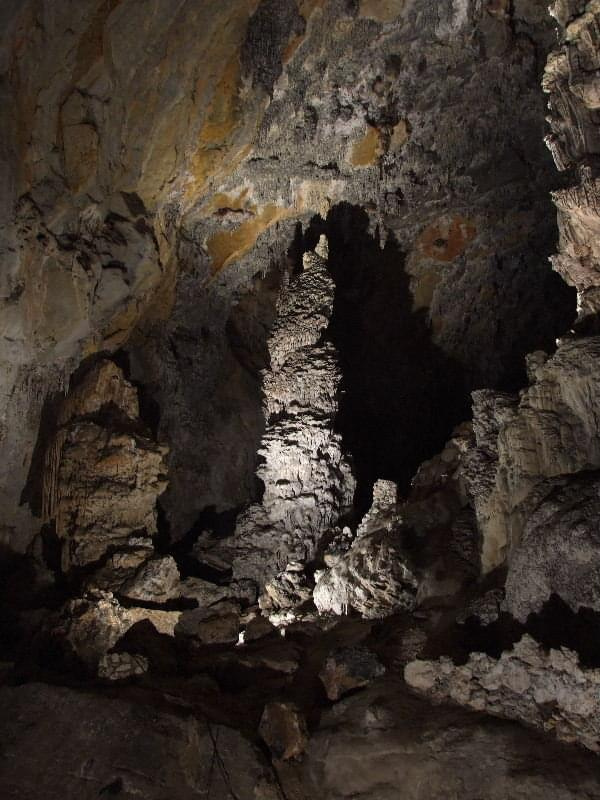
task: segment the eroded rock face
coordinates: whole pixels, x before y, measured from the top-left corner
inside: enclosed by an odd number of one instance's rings
[[[138,564],[153,552],[152,536],[156,533],[156,500],[166,487],[164,458],[168,449],[154,442],[140,423],[136,390],[125,379],[120,369],[111,361],[99,361],[66,399],[58,413],[58,428],[47,452],[44,467],[44,515],[47,522],[52,523],[62,546],[62,568],[65,573],[77,568],[91,568],[118,551],[126,551],[133,562],[137,553]]]
[[[565,339],[555,355],[538,364],[533,373],[534,381],[520,398],[486,392],[476,393],[474,405],[474,427],[476,447],[466,460],[465,472],[477,513],[482,536],[482,564],[485,572],[503,563],[520,540],[525,520],[552,486],[548,479],[596,468],[600,462],[598,446],[598,425],[595,409],[600,398],[600,384],[597,379],[597,366],[600,353],[600,341],[597,337]]]
[[[478,534],[468,503],[462,469],[462,459],[469,446],[472,428],[467,423],[457,428],[441,454],[423,464],[414,478],[409,498],[399,499],[397,486],[392,481],[380,480],[374,485],[372,506],[358,526],[354,537],[349,529],[337,531],[324,553],[326,569],[315,572],[314,602],[319,612],[341,615],[354,611],[369,619],[385,617],[401,611],[410,611],[426,602],[446,600],[457,594],[479,574]]]
[[[182,612],[140,607],[125,607],[109,592],[95,592],[68,602],[61,610],[59,619],[53,624],[52,635],[60,642],[66,642],[73,652],[89,670],[93,675],[97,670],[99,663],[104,663],[104,657],[133,626],[142,621],[149,621],[157,632],[173,637]]]
[[[545,138],[559,170],[578,168],[578,182],[552,195],[557,206],[560,237],[560,251],[553,259],[553,266],[578,292],[578,306],[581,319],[597,314],[598,302],[598,286],[597,267],[599,256],[597,244],[598,216],[598,183],[593,161],[600,149],[597,115],[599,97],[597,71],[599,62],[598,27],[600,8],[596,2],[578,3],[555,2],[553,6],[553,14],[563,28],[563,40],[561,46],[553,51],[547,62],[542,86],[549,96],[549,120],[551,131]]]
[[[402,529],[390,533],[382,531],[357,538],[346,554],[330,569],[317,574],[313,598],[319,612],[343,615],[353,609],[368,619],[382,618],[401,610],[412,610],[416,604],[418,581],[408,559]]]
[[[0,13],[12,42],[0,52],[2,114],[7,116],[5,193],[0,198],[0,303],[3,321],[0,432],[6,452],[0,471],[5,512],[0,535],[21,550],[40,526],[17,501],[30,474],[22,500],[36,515],[32,451],[42,407],[76,375],[57,412],[43,470],[42,521],[59,536],[68,601],[48,617],[47,633],[115,689],[178,704],[179,716],[153,711],[153,727],[119,700],[103,709],[84,695],[35,688],[7,690],[9,758],[6,782],[15,797],[35,796],[41,773],[67,797],[90,793],[152,796],[157,783],[168,793],[274,800],[282,796],[365,797],[472,798],[600,796],[596,773],[584,756],[540,741],[516,727],[428,705],[399,691],[395,671],[409,659],[445,645],[455,619],[492,628],[507,609],[521,621],[557,593],[572,609],[600,607],[596,573],[599,337],[564,338],[553,356],[554,336],[572,320],[568,296],[545,267],[553,233],[547,190],[551,179],[540,143],[543,111],[536,78],[552,33],[539,2],[231,0],[201,10],[190,0],[175,3],[26,1]],[[562,242],[553,264],[578,290],[581,314],[577,330],[596,334],[597,132],[598,3],[555,2],[566,40],[549,59],[544,84],[551,98],[551,149],[560,168],[579,168],[580,185],[556,192]],[[460,667],[447,658],[409,663],[405,679],[430,699],[448,699],[598,749],[598,669],[582,669],[571,650],[545,652],[528,636],[498,659],[475,653]],[[475,394],[474,423],[458,429],[441,453],[421,465],[404,500],[391,479],[375,482],[372,508],[355,531],[346,524],[356,486],[339,417],[341,389],[361,395],[368,428],[383,419],[366,473],[396,477],[396,462],[430,457],[465,411],[468,388],[492,386]],[[279,769],[276,783],[242,736],[186,714],[185,692],[198,700],[191,677],[225,699],[218,720],[242,697],[250,712],[235,724],[261,735]],[[331,648],[337,638],[362,641],[373,621],[397,614],[398,632],[374,625],[388,671],[367,647]],[[146,391],[141,396],[107,354],[83,374],[74,372],[85,355],[118,350]],[[478,585],[480,534],[482,572],[508,567],[507,590]],[[37,734],[66,748],[29,768]],[[393,367],[395,378],[371,395],[360,382]],[[154,550],[158,498],[162,497],[162,546],[182,560]],[[413,411],[424,400],[445,413],[441,425]],[[61,738],[54,707],[81,723]],[[154,659],[160,648],[176,674],[156,676]],[[258,612],[280,627],[293,621],[290,646]],[[335,709],[322,713],[319,676]],[[378,678],[362,699],[340,698]],[[529,388],[513,395],[526,376],[522,356],[528,349]],[[114,778],[103,778],[117,748],[120,762]],[[141,626],[148,633],[148,649],[134,647]],[[127,743],[114,732],[115,718],[129,731]],[[139,763],[136,737],[152,761]]]
[[[600,587],[597,568],[599,556],[600,534],[598,523],[600,508],[600,486],[596,473],[575,478],[557,481],[555,486],[549,489],[545,498],[527,520],[520,544],[512,551],[506,584],[506,608],[516,618],[525,623],[529,614],[539,612],[552,595],[557,595],[576,613],[581,607],[600,611]]]
[[[517,720],[555,735],[559,739],[580,744],[595,752],[600,752],[598,718],[600,671],[596,669],[583,669],[579,666],[577,654],[564,648],[547,652],[530,636],[526,635],[511,650],[504,652],[498,660],[481,653],[473,653],[465,666],[455,666],[450,659],[442,658],[439,662],[413,661],[405,667],[405,678],[409,686],[437,701],[447,700],[495,715]]]

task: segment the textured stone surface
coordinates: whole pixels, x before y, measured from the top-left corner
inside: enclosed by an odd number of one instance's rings
[[[407,498],[399,498],[397,486],[392,481],[380,480],[374,484],[372,506],[357,527],[355,535],[347,528],[336,532],[324,553],[326,569],[315,572],[314,601],[318,611],[340,615],[353,610],[368,618],[382,618],[400,611],[410,611],[425,603],[455,596],[479,574],[478,534],[468,503],[462,471],[462,460],[470,445],[471,427],[466,424],[457,428],[441,454],[422,464],[412,482],[412,488]]]
[[[543,2],[451,0],[225,0],[218,4],[125,0],[11,0],[0,9],[0,178],[0,365],[0,542],[23,552],[38,533],[24,561],[45,574],[55,612],[27,607],[22,617],[32,629],[42,619],[41,661],[36,667],[20,654],[19,670],[53,669],[53,654],[71,649],[108,693],[161,697],[149,724],[143,703],[120,714],[130,736],[122,745],[110,715],[126,701],[98,710],[69,690],[7,689],[10,796],[96,796],[100,794],[278,798],[281,793],[242,736],[185,717],[187,680],[209,686],[214,714],[258,731],[271,750],[286,797],[473,798],[599,796],[596,774],[587,758],[490,716],[506,716],[597,750],[597,668],[580,668],[571,650],[545,652],[528,636],[498,659],[475,653],[479,636],[496,653],[514,623],[502,611],[524,620],[556,594],[573,610],[599,609],[597,579],[598,362],[598,38],[600,3],[556,0],[551,11],[563,29],[557,46]],[[555,230],[548,189],[557,185],[542,143],[544,109],[538,81],[550,46],[543,84],[551,102],[549,146],[564,179],[554,194],[561,238],[553,266],[577,290],[580,316],[572,332],[555,343],[572,322],[574,296],[548,268]],[[412,655],[435,651],[468,658],[458,667],[449,658],[408,664],[406,678],[429,697],[471,705],[488,716],[437,708],[404,694],[393,673]],[[384,677],[369,651],[337,648],[371,635],[365,620],[396,619],[372,627],[389,672]],[[474,419],[443,445],[453,425],[468,415],[468,392],[475,388]],[[336,708],[323,713],[318,669],[324,681]],[[31,764],[39,729],[48,757]],[[257,614],[259,607],[277,626],[292,623],[284,638]],[[359,699],[338,697],[377,676]],[[54,532],[62,546],[62,567],[51,561]],[[56,707],[73,723],[62,737]],[[374,480],[372,509],[357,527]],[[232,746],[223,756],[217,743],[222,735]],[[304,712],[316,734],[307,740]],[[177,717],[163,710],[175,700]]]
[[[374,654],[364,647],[354,647],[352,648],[341,648],[328,655],[319,676],[324,686],[328,698],[334,701],[338,700],[349,691],[366,686],[374,679],[384,674],[385,669]]]
[[[327,239],[322,236],[315,251],[304,254],[302,271],[282,292],[277,305],[277,315],[268,342],[271,367],[264,383],[266,427],[259,451],[264,460],[256,473],[265,486],[261,504],[248,508],[238,519],[234,543],[237,553],[233,566],[235,576],[254,579],[259,586],[292,561],[304,564],[314,559],[320,539],[351,506],[355,486],[350,466],[342,448],[341,436],[335,431],[336,398],[340,377],[335,350],[330,343],[319,344],[326,333],[332,312],[335,286],[327,268]],[[294,372],[294,383],[289,384],[288,371]],[[280,592],[278,602],[280,608],[283,597]]]
[[[1,689],[3,751],[0,760],[0,779],[5,797],[16,800],[36,800],[42,795],[50,800],[86,800],[105,795],[116,795],[127,799],[142,796],[151,800],[175,796],[185,800],[203,797],[225,800],[234,797],[244,800],[256,800],[256,785],[273,783],[257,750],[236,731],[184,714],[161,710],[117,698],[108,699],[59,687],[33,684],[23,687]],[[271,794],[265,794],[264,798],[281,798],[273,785]]]
[[[143,675],[148,669],[148,661],[144,656],[125,653],[114,653],[103,656],[99,663],[98,670],[98,676],[112,681],[125,680],[132,677]]]
[[[274,757],[285,761],[292,758],[299,758],[303,753],[307,744],[306,722],[296,707],[289,703],[273,702],[266,705],[262,715],[259,728],[260,735],[268,746]]]
[[[511,7],[444,1],[432,7],[430,2],[286,2],[273,14],[271,0],[230,0],[198,11],[196,2],[182,0],[171,8],[133,1],[27,2],[2,5],[2,196],[0,200],[0,250],[2,257],[2,445],[3,539],[23,551],[38,527],[29,508],[18,503],[26,478],[46,395],[62,388],[84,354],[126,346],[134,373],[161,407],[159,435],[170,444],[170,484],[163,501],[174,537],[184,536],[207,506],[223,511],[255,500],[256,445],[262,436],[259,373],[275,297],[264,276],[281,276],[296,226],[344,201],[368,210],[369,237],[396,242],[399,263],[405,260],[407,288],[436,345],[468,373],[468,386],[514,382],[526,350],[550,347],[557,327],[569,324],[564,299],[545,262],[554,230],[546,192],[553,178],[541,140],[544,110],[537,74],[553,34],[542,3],[516,3]]]
[[[448,700],[480,711],[517,720],[555,735],[559,739],[580,744],[595,752],[600,752],[600,730],[598,725],[600,669],[584,669],[579,666],[577,654],[564,648],[547,652],[530,636],[526,635],[510,650],[503,653],[498,660],[481,653],[473,653],[464,666],[455,666],[449,658],[442,658],[439,662],[425,661],[414,661],[405,666],[404,675],[409,686],[437,701]]]
[[[565,339],[556,353],[535,369],[534,381],[519,398],[485,392],[476,394],[474,406],[474,429],[477,445],[466,461],[466,475],[474,502],[483,539],[482,562],[486,571],[502,563],[520,540],[525,519],[545,493],[544,482],[553,478],[595,468],[600,462],[597,414],[595,410],[600,396],[597,366],[600,353],[600,340],[596,337]]]
[[[141,566],[135,575],[121,587],[120,593],[129,599],[147,602],[164,602],[176,596],[175,588],[179,586],[180,578],[176,563],[172,557],[152,558]]]
[[[52,629],[53,636],[60,642],[66,642],[77,656],[92,672],[96,671],[100,661],[134,625],[142,621],[149,621],[158,633],[173,636],[183,612],[139,607],[124,607],[109,593],[97,593],[70,601],[61,610],[60,618]]]
[[[600,511],[600,487],[597,474],[591,473],[557,483],[527,520],[521,541],[511,555],[506,584],[506,608],[514,617],[524,622],[531,613],[539,612],[552,595],[557,595],[576,613],[581,607],[600,611],[600,586],[597,567],[599,559],[600,533],[598,522]]]
[[[560,251],[553,259],[553,266],[578,292],[578,308],[582,319],[597,312],[598,304],[598,263],[600,254],[597,247],[598,185],[596,171],[592,165],[594,158],[600,150],[600,140],[596,116],[599,105],[598,56],[600,6],[596,2],[578,3],[559,3],[554,3],[553,14],[563,28],[562,43],[549,56],[544,73],[543,87],[548,95],[550,133],[545,138],[559,170],[578,167],[577,182],[553,194],[558,211],[560,238]]]
[[[262,611],[274,625],[281,625],[295,621],[301,613],[300,609],[311,600],[313,587],[305,572],[303,564],[293,563],[287,565],[286,569],[273,577],[265,584],[264,591],[259,600],[259,604]]]
[[[315,573],[316,583],[313,595],[315,605],[320,612],[342,615],[354,610],[367,619],[382,618],[401,610],[412,610],[416,603],[418,581],[411,567],[403,539],[403,532],[401,528],[393,533],[379,532],[358,537],[345,555],[331,568]]]
[[[550,797],[560,800],[600,796],[596,756],[564,745],[559,745],[514,724],[442,706],[434,707],[417,698],[407,696],[405,690],[393,683],[379,684],[341,701],[325,714],[317,731],[313,732],[302,772],[302,781],[306,796],[340,800],[358,796],[367,800],[438,800],[459,797],[469,800],[545,800]]]
[[[156,531],[156,501],[166,487],[164,458],[168,450],[154,441],[140,424],[137,394],[116,365],[108,361],[100,361],[67,396],[58,411],[57,427],[47,448],[43,468],[43,510],[45,521],[53,524],[56,534],[62,545],[62,569],[66,573],[75,568],[93,566],[115,551],[133,549],[152,551],[152,536]]]

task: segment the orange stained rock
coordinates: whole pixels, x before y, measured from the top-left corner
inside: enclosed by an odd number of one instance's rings
[[[389,148],[393,153],[402,148],[409,138],[409,127],[406,120],[401,120],[393,127]]]
[[[240,54],[249,16],[254,12],[259,0],[239,0],[239,5],[229,17],[223,19],[218,31],[214,34],[202,60],[204,68],[200,70],[195,92],[204,114],[204,119],[198,135],[197,145],[190,162],[191,181],[187,188],[187,197],[194,200],[202,193],[208,180],[218,173],[232,171],[240,160],[251,151],[251,145],[247,144],[252,138],[253,130],[262,112],[259,107],[244,108],[240,93],[242,84],[241,77]],[[243,146],[234,147],[234,136],[242,126],[246,128]],[[215,86],[210,100],[204,99],[206,91]],[[215,69],[215,65],[225,65],[220,69]]]
[[[366,133],[363,138],[357,141],[353,144],[350,156],[350,162],[353,167],[368,167],[376,164],[379,158],[383,154],[383,149],[380,132],[376,127],[369,125]]]
[[[445,262],[451,262],[464,252],[467,246],[474,238],[477,232],[475,225],[467,219],[461,216],[455,216],[448,219],[439,221],[427,227],[421,234],[417,241],[417,247],[421,254],[432,259]]]
[[[252,213],[256,213],[256,205],[249,202],[249,187],[244,187],[238,195],[222,193],[217,193],[210,198],[202,208],[202,213],[207,216],[218,212],[222,210],[239,211],[245,211]]]
[[[243,223],[233,230],[222,230],[214,234],[207,242],[207,248],[212,261],[212,269],[214,273],[246,254],[253,247],[261,233],[280,220],[290,217],[295,213],[294,209],[281,207],[270,203],[261,212],[251,219]]]
[[[305,38],[305,34],[299,34],[299,35],[292,37],[287,45],[284,50],[282,56],[282,60],[283,64],[287,64],[289,62],[300,45]]]
[[[359,12],[361,16],[375,20],[384,23],[391,22],[397,18],[402,12],[405,6],[405,0],[360,0]]]

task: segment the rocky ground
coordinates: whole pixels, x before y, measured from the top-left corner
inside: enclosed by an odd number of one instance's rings
[[[0,788],[5,798],[203,798],[217,800],[600,798],[598,699],[600,680],[600,532],[599,295],[600,2],[556,0],[549,11],[538,0],[223,0],[219,5],[145,0],[22,0],[1,6],[1,113],[0,274],[0,493]]]

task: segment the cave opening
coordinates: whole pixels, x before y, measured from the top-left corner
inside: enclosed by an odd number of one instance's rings
[[[525,354],[541,347],[553,353],[556,337],[569,328],[575,315],[575,293],[541,260],[531,266],[530,277],[523,280],[522,258],[512,253],[492,257],[482,278],[506,296],[504,308],[468,308],[464,313],[492,317],[496,335],[486,338],[466,329],[458,358],[435,343],[430,311],[426,308],[415,308],[404,254],[393,233],[388,231],[384,247],[380,246],[379,229],[374,231],[365,207],[343,202],[332,207],[326,218],[314,217],[305,232],[299,229],[290,253],[298,261],[304,251],[313,249],[323,232],[329,240],[329,266],[337,287],[329,333],[338,350],[343,376],[337,424],[347,450],[351,454],[357,483],[354,512],[359,519],[371,504],[373,483],[380,478],[396,481],[401,495],[405,495],[420,464],[442,450],[456,425],[471,418],[471,391],[483,387],[515,392],[526,384]],[[524,318],[533,321],[524,335],[520,335]],[[456,267],[457,284],[464,273],[464,264]],[[544,249],[551,253],[553,245],[546,241]]]
[[[426,312],[413,310],[404,255],[392,234],[381,249],[377,233],[371,233],[368,214],[362,207],[342,203],[332,208],[325,221],[315,217],[305,234],[303,249],[312,249],[321,233],[325,233],[329,241],[329,266],[337,287],[329,333],[339,352],[343,378],[337,424],[346,447],[352,456],[357,485],[354,508],[358,518],[365,513],[371,503],[373,482],[381,478],[395,481],[405,494],[419,465],[440,450],[455,424],[469,416],[469,400],[464,372],[459,363],[446,355],[432,342]]]

